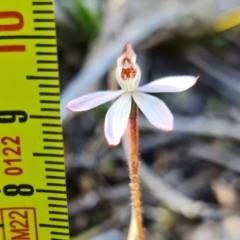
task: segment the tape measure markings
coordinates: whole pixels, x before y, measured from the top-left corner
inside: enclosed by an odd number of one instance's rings
[[[54,28],[41,28],[37,27],[39,28],[34,28],[34,30],[39,31],[51,31],[56,29]]]
[[[58,69],[51,69],[47,68],[49,69],[43,68],[38,68],[38,70],[37,68],[38,72],[58,72]],[[57,87],[59,87],[58,85]]]
[[[58,54],[55,52],[38,52],[35,54],[40,55],[46,55],[46,56],[50,55],[54,55],[54,56]]]
[[[62,135],[62,132],[48,131],[42,131],[42,134],[51,135]]]
[[[34,1],[33,0],[32,5],[53,5],[53,2],[51,1]]]
[[[47,183],[47,186],[61,186],[65,187],[66,185],[66,184],[52,183]]]
[[[36,5],[51,5],[54,3],[50,2],[34,2],[31,4]]]
[[[44,153],[33,153],[33,156],[38,157],[57,157],[58,159],[58,157],[62,159],[64,156],[63,154],[58,154]]]
[[[65,233],[52,231],[51,234],[54,235],[62,235],[67,236],[69,234]]]
[[[55,44],[37,44],[34,46],[39,47],[51,47],[55,48],[58,46]]]
[[[45,134],[49,134],[58,135],[62,135],[62,132],[48,131],[44,131],[41,133]]]
[[[40,100],[40,103],[43,104],[60,104],[60,101],[50,100]]]
[[[54,142],[61,143],[64,141],[60,139],[51,139],[45,138],[44,137],[43,142]]]
[[[64,172],[64,170],[63,169],[49,168],[45,168],[45,171],[50,172]]]
[[[44,22],[46,23],[49,22],[47,23],[51,22],[55,22],[55,20],[53,19],[34,19],[34,22]]]
[[[27,78],[26,76],[27,80],[59,80],[58,77],[46,76],[27,76]]]
[[[45,35],[7,35],[9,36],[5,35],[7,36],[0,36],[0,40],[18,39],[25,39],[23,40],[30,39],[28,40],[37,39],[46,39],[50,40],[51,39],[55,40],[55,36]],[[56,62],[57,64],[57,61]]]
[[[64,177],[62,176],[58,176],[46,175],[46,178],[49,179],[54,179],[65,180],[65,175]]]
[[[38,60],[37,63],[40,64],[57,64],[57,61],[41,60]]]
[[[53,116],[39,115],[30,115],[30,118],[35,119],[47,119],[51,120],[49,119],[54,120],[60,120],[61,118],[57,116]]]
[[[49,146],[44,146],[44,149],[59,150],[63,150],[63,147]]]
[[[60,176],[46,175],[46,179],[52,179],[61,180],[65,180],[65,177],[61,176]]]
[[[55,13],[51,10],[34,10],[33,13],[36,14],[52,14]]]
[[[50,126],[50,130],[52,128],[56,128],[60,129],[58,128],[62,129],[61,126],[61,124],[47,123],[42,123],[42,127],[44,127],[48,129],[49,129]]]
[[[65,201],[66,203],[67,199],[65,198],[52,197],[48,197],[48,200],[63,201]]]
[[[66,191],[55,190],[47,189],[36,189],[36,192],[42,193],[46,193],[61,194],[66,194]]]
[[[47,160],[43,163],[51,165],[63,165],[65,164],[59,161],[49,161]],[[67,185],[62,185],[65,186]]]

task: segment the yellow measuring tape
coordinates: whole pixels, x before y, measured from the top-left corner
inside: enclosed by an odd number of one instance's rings
[[[69,239],[68,221],[63,150],[63,143],[59,107],[59,88],[58,71],[53,3],[51,0],[0,0],[0,7],[0,239],[7,240],[65,240]]]
[[[231,28],[233,28],[239,25],[240,23],[240,6],[239,6],[235,8],[230,10],[223,13],[216,19],[214,25],[213,23],[213,28],[212,28],[214,32],[220,32],[225,31]]]
[[[68,222],[63,151],[63,145],[59,107],[59,86],[55,31],[55,25],[52,0],[1,0],[0,5],[0,239],[7,240],[69,240]],[[239,11],[234,11],[233,18],[228,15],[216,23],[216,32],[239,24]]]

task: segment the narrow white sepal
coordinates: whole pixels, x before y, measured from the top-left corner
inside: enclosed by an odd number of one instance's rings
[[[180,92],[186,90],[191,87],[195,84],[198,78],[199,77],[189,76],[172,76],[170,77],[166,77],[155,80],[146,85],[142,86],[137,89],[138,91],[147,92],[153,92],[151,93],[158,92]]]
[[[113,146],[118,145],[120,142],[122,136],[127,126],[130,112],[131,108],[131,94],[127,93],[124,93],[120,98],[116,100],[116,101],[109,109],[106,115],[105,122],[105,128],[104,126],[105,131],[105,135],[109,144]]]
[[[137,92],[137,91],[132,94],[132,96],[139,108],[144,114],[150,122],[150,123],[156,127],[165,131],[169,131],[173,130],[173,117],[170,111],[163,101],[156,97],[147,94],[142,92]]]
[[[101,91],[88,94],[75,99],[68,103],[67,108],[68,110],[75,111],[85,111],[93,108],[109,101],[113,100],[121,95],[124,92],[121,90],[117,91]]]

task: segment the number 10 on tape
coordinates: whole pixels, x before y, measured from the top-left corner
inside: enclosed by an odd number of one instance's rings
[[[60,102],[59,95],[58,66],[56,46],[55,27],[53,4],[52,0],[1,0],[0,5],[0,239],[7,240],[65,240],[69,239],[65,178],[62,131],[61,126],[59,107]]]

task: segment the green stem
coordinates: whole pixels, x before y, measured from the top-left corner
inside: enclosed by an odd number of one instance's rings
[[[130,150],[130,157],[129,162],[130,178],[131,182],[130,187],[131,185],[132,205],[133,213],[135,217],[137,228],[138,236],[137,240],[143,240],[144,238],[144,234],[142,222],[142,217],[141,198],[139,180],[139,161],[138,157],[139,147],[139,140],[138,119],[138,109],[136,104],[132,98],[132,104],[131,111],[129,119],[129,128]]]

